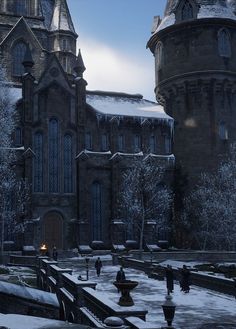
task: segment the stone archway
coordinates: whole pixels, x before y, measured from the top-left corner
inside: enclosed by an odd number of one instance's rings
[[[59,249],[63,249],[63,219],[61,215],[57,212],[50,212],[45,215],[45,216],[43,220],[42,227],[42,242],[45,243],[48,247],[51,250],[54,245]]]

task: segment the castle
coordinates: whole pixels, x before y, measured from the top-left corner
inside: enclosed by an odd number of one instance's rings
[[[172,143],[173,119],[163,111],[163,105],[144,100],[140,94],[133,95],[113,92],[95,92],[86,90],[86,82],[83,77],[85,67],[80,50],[76,56],[77,35],[65,0],[2,0],[0,6],[0,53],[1,65],[5,69],[8,81],[12,81],[17,97],[16,109],[20,119],[15,130],[14,145],[18,150],[18,174],[26,179],[30,187],[30,202],[26,214],[26,228],[21,244],[38,247],[44,242],[51,248],[54,244],[59,249],[66,249],[70,247],[90,245],[94,241],[98,241],[106,246],[124,244],[125,240],[136,237],[128,236],[123,222],[117,216],[117,202],[122,172],[131,165],[135,158],[147,158],[173,160]],[[145,225],[146,242],[153,243],[154,221],[147,221]],[[158,33],[151,43],[152,50]]]

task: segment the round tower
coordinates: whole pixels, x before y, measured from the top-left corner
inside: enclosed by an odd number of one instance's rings
[[[236,0],[168,0],[163,20],[159,20],[152,36],[147,44],[155,57],[155,65],[156,85],[155,90],[157,99],[165,105],[165,110],[175,121],[174,153],[176,157],[176,162],[194,183],[196,177],[202,172],[212,170],[220,160],[222,155],[228,150],[230,143],[236,140],[236,14]]]

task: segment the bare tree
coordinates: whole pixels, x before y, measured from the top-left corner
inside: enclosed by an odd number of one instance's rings
[[[235,250],[236,244],[236,189],[236,147],[233,145],[229,157],[224,161],[214,173],[206,173],[202,174],[198,185],[188,198],[185,199],[185,211],[182,219],[183,221],[183,225],[188,228],[200,248],[204,250],[209,249],[220,249]]]
[[[158,166],[151,161],[139,160],[135,160],[132,167],[123,173],[119,204],[121,217],[126,225],[127,229],[130,227],[136,232],[138,232],[139,248],[141,250],[143,245],[145,222],[149,220],[155,221],[158,226],[167,230],[169,229],[168,216],[170,209],[170,205],[172,200],[172,196],[170,191],[163,183],[164,167],[159,164]]]
[[[15,109],[15,100],[14,91],[10,84],[6,82],[4,71],[0,67],[0,209],[1,231],[1,253],[3,256],[4,246],[4,240],[6,233],[14,232],[18,227],[18,223],[19,219],[22,215],[22,210],[28,197],[28,190],[23,179],[18,179],[15,172],[16,154],[16,149],[12,148],[13,143],[12,138],[15,127],[16,118]]]

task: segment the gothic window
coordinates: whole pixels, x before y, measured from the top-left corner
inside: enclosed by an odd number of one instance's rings
[[[59,129],[58,120],[56,119],[51,119],[49,122],[49,155],[48,159],[49,163],[49,192],[52,193],[58,193],[59,191]]]
[[[149,145],[150,151],[151,153],[155,153],[156,149],[156,139],[154,135],[152,135],[150,136]]]
[[[191,3],[190,4],[189,0],[186,0],[182,8],[182,20],[186,20],[193,19],[193,7]]]
[[[170,136],[166,135],[165,136],[165,152],[166,154],[170,154],[171,152],[171,141]]]
[[[87,132],[85,135],[85,147],[87,150],[91,150],[92,148],[92,137],[90,132]]]
[[[219,136],[221,140],[228,140],[228,130],[226,126],[225,122],[220,122],[219,127]]]
[[[119,151],[123,151],[124,149],[124,137],[121,133],[118,137],[118,149]]]
[[[27,15],[27,0],[17,0],[16,3],[16,14],[19,15]]]
[[[66,39],[62,39],[62,50],[65,51],[67,50],[67,40]]]
[[[35,133],[33,141],[35,157],[34,158],[33,168],[34,174],[33,172],[34,185],[33,183],[34,188],[34,192],[43,192],[43,137],[42,133],[38,132],[36,133]]]
[[[218,33],[218,47],[219,55],[223,57],[230,57],[231,55],[231,41],[229,32],[225,29],[221,29]]]
[[[158,69],[161,68],[162,64],[163,56],[163,44],[160,42],[158,42],[156,47],[155,54],[156,64]]]
[[[15,131],[15,145],[17,146],[21,146],[22,144],[22,129],[19,127],[17,127]]]
[[[141,147],[141,140],[140,135],[135,135],[134,138],[134,148],[135,152],[136,152],[140,151]]]
[[[73,191],[73,182],[72,173],[73,175],[72,168],[73,164],[72,163],[72,137],[70,134],[66,134],[64,137],[64,192],[67,193],[72,193]]]
[[[64,71],[68,72],[67,71],[67,58],[68,57],[64,56],[62,58],[62,64]]]
[[[108,149],[108,138],[107,134],[102,134],[102,151],[107,151]]]
[[[91,211],[92,217],[92,239],[95,240],[101,240],[102,238],[102,191],[101,184],[98,182],[94,182],[92,185],[91,197],[92,207]]]
[[[12,50],[12,74],[15,76],[21,76],[24,72],[24,68],[22,64],[22,62],[23,62],[26,50],[26,44],[23,42],[21,41],[17,43]]]

